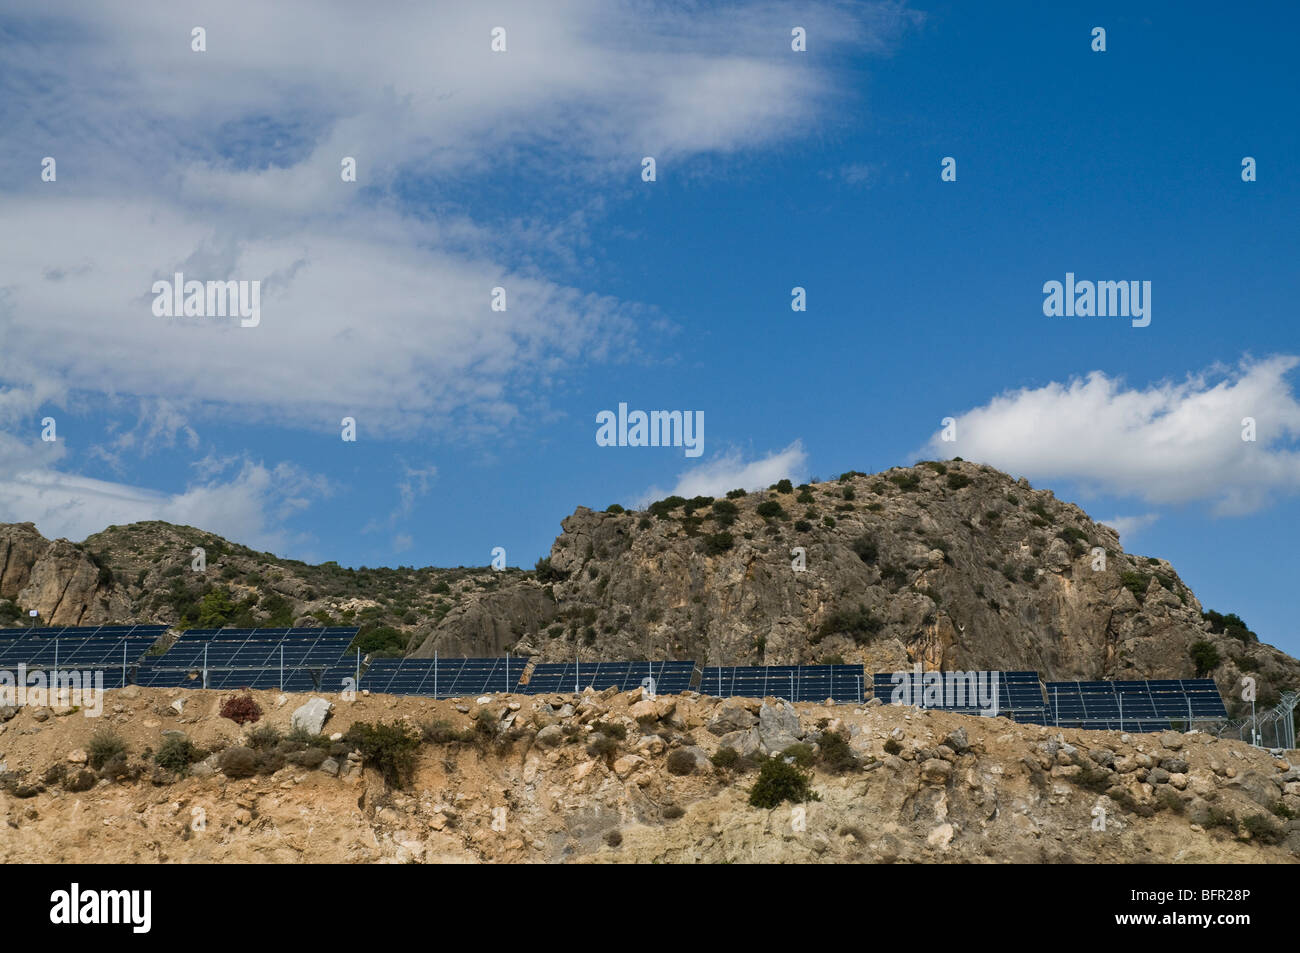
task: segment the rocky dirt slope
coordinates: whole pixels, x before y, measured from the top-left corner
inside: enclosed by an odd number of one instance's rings
[[[225,777],[220,751],[250,740],[250,729],[289,728],[291,715],[308,697],[253,693],[266,714],[247,730],[218,715],[223,693],[129,688],[109,691],[100,719],[63,709],[0,710],[0,861],[7,862],[1020,862],[1295,862],[1300,844],[1300,752],[1275,758],[1267,752],[1197,734],[1131,735],[1050,729],[894,706],[788,706],[781,702],[684,696],[648,700],[612,693],[439,701],[386,697],[336,698],[323,735],[343,734],[353,723],[404,720],[432,737],[418,748],[413,778],[403,791],[389,788],[371,763],[358,767],[342,741],[310,759],[263,744],[262,775]],[[762,809],[747,803],[765,751],[807,763],[817,801]],[[182,732],[208,755],[182,776],[150,764],[147,756],[165,743],[165,732]],[[94,772],[84,765],[94,734],[105,727],[120,734],[131,750],[114,771]]]

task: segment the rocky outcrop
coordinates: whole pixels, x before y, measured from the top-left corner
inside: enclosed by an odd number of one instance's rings
[[[581,507],[563,521],[543,580],[523,579],[484,598],[461,621],[450,615],[423,643],[421,655],[436,643],[501,647],[555,661],[586,652],[589,658],[694,658],[706,664],[806,664],[836,657],[879,671],[921,665],[928,669],[1035,669],[1051,679],[1194,677],[1190,647],[1202,639],[1216,645],[1225,663],[1214,673],[1227,693],[1243,670],[1253,673],[1266,693],[1300,683],[1300,665],[1276,649],[1209,633],[1199,602],[1167,561],[1124,553],[1115,530],[1091,520],[1079,507],[987,466],[951,461],[739,496],[723,501],[669,499],[640,512],[597,512]],[[550,590],[555,605],[540,609],[535,592]]]
[[[0,525],[0,597],[8,599],[25,610],[37,609],[40,623],[46,625],[97,625],[124,618],[131,612],[127,598],[113,586],[111,574],[83,549],[65,540],[47,541],[36,530],[32,523]]]

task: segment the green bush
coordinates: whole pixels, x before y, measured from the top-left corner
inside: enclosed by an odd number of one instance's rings
[[[789,479],[781,479],[772,488],[778,492],[784,494],[788,494],[793,492],[793,485]]]
[[[354,652],[359,648],[363,654],[404,654],[408,641],[408,636],[395,628],[388,626],[379,626],[372,623],[366,623],[360,629],[349,651]]]
[[[706,555],[719,555],[732,549],[734,545],[734,539],[731,533],[725,532],[721,532],[703,536],[703,548]]]
[[[768,500],[758,505],[756,509],[757,515],[767,518],[785,518],[786,514],[779,502],[772,500]]]
[[[163,742],[153,759],[159,766],[176,773],[183,773],[190,765],[199,759],[199,751],[187,737],[177,736],[169,736]]]
[[[947,485],[949,489],[958,490],[969,486],[972,482],[970,478],[964,474],[954,472],[947,475]]]
[[[795,765],[789,764],[777,757],[763,762],[756,782],[750,793],[749,805],[762,808],[774,808],[785,802],[800,803],[821,799],[812,789],[809,776]]]
[[[1144,599],[1149,586],[1151,577],[1144,573],[1133,571],[1123,571],[1120,575],[1122,585],[1130,591],[1137,599],[1141,603]]]
[[[815,644],[832,635],[843,634],[850,636],[857,645],[864,644],[881,631],[884,625],[882,621],[876,618],[870,610],[864,606],[860,606],[855,609],[839,610],[831,613],[824,621],[811,641]]]
[[[396,721],[390,724],[380,723],[356,722],[344,736],[349,745],[360,751],[364,759],[379,770],[386,784],[393,787],[404,787],[410,783],[414,773],[417,751],[422,737],[404,722]]]
[[[733,749],[729,747],[721,747],[710,759],[712,764],[717,768],[727,770],[735,768],[739,759],[739,754]]]
[[[1221,656],[1213,644],[1205,640],[1199,640],[1190,647],[1190,656],[1196,667],[1196,677],[1201,678],[1206,676],[1221,664]]]
[[[568,573],[552,568],[550,557],[544,557],[537,560],[535,567],[536,577],[539,582],[546,583],[561,581],[568,577]]]
[[[902,750],[902,744],[895,739],[891,738],[884,742],[883,748],[886,753],[893,755],[898,755]]]
[[[280,731],[275,726],[268,724],[263,724],[247,732],[247,745],[254,750],[267,750],[273,748],[281,742],[282,738]]]
[[[102,727],[93,734],[87,746],[88,762],[91,768],[98,770],[115,757],[124,756],[128,753],[128,745],[123,737],[108,727]]]
[[[625,512],[625,509],[619,504],[615,503],[608,506],[605,511],[606,513],[617,514],[621,514]]]
[[[816,754],[810,745],[800,742],[789,746],[781,752],[780,757],[784,759],[792,759],[793,763],[801,767],[810,767],[816,762]]]
[[[745,497],[747,494],[746,490],[738,488],[739,489],[734,489],[727,492],[726,496],[728,500]]]
[[[898,487],[901,491],[908,492],[914,491],[919,487],[920,481],[919,476],[909,473],[891,475],[888,479]]]
[[[647,512],[656,517],[662,519],[667,519],[673,509],[684,506],[687,502],[685,498],[679,495],[672,495],[664,499],[650,504],[647,508]]]
[[[1283,838],[1285,831],[1283,827],[1267,815],[1262,813],[1249,816],[1242,821],[1242,825],[1251,835],[1255,839],[1265,844],[1274,845],[1280,843]]]
[[[803,533],[809,532],[812,528],[812,524],[803,519],[795,522],[794,527],[795,531]]]
[[[1202,618],[1210,624],[1210,631],[1216,634],[1224,634],[1244,642],[1258,641],[1256,634],[1248,628],[1242,619],[1234,613],[1223,614],[1210,610],[1202,613]]]
[[[848,736],[842,732],[824,732],[818,741],[818,759],[830,771],[840,773],[856,770],[860,762],[851,749]]]

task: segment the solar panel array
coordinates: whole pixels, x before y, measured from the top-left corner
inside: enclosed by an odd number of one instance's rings
[[[1226,719],[1227,711],[1213,679],[1047,682],[1048,703],[1045,723],[1068,727],[1144,732],[1169,730],[1174,722],[1187,723],[1197,720]]]
[[[336,664],[330,667],[315,666],[290,669],[286,666],[282,676],[278,667],[268,668],[208,669],[206,686],[202,667],[193,669],[159,667],[147,660],[139,665],[134,682],[145,687],[207,688],[217,690],[229,690],[245,688],[297,692],[332,692],[345,690],[344,678],[355,679],[355,664]]]
[[[430,659],[411,658],[399,659],[375,659],[363,674],[358,688],[376,693],[404,695],[417,695],[442,698],[513,692],[528,662],[527,658]]]
[[[341,657],[357,634],[357,627],[317,628],[207,629],[186,631],[166,653],[142,661],[136,674],[136,683],[148,687],[190,687],[222,690],[244,688],[292,691],[329,691],[323,674],[335,667],[346,668]]]
[[[874,673],[873,678],[873,694],[885,704],[891,704],[897,689],[903,689],[899,697],[910,699],[909,703],[922,707],[969,714],[980,714],[984,711],[968,680],[958,678],[958,673],[920,673],[907,671],[896,673]],[[1045,711],[1045,702],[1037,671],[998,671],[973,674],[997,677],[997,708],[992,713],[1018,720],[1042,717]],[[940,686],[932,682],[935,675],[952,676],[952,688],[948,688],[948,677],[943,682],[944,691],[934,694]],[[927,689],[925,678],[929,674],[932,687]],[[963,689],[960,694],[953,691],[959,686]]]
[[[115,625],[84,627],[43,627],[0,630],[0,667],[12,668],[22,664],[31,669],[52,667],[100,670],[115,669],[136,664],[167,629],[167,625]]]
[[[700,684],[700,692],[721,697],[738,696],[760,698],[772,696],[785,698],[792,701],[819,702],[831,698],[837,701],[857,702],[863,700],[865,689],[865,673],[863,665],[813,665],[809,666],[725,666],[704,668]]]
[[[612,687],[622,691],[630,691],[641,687],[646,678],[654,678],[656,694],[678,694],[689,690],[696,670],[696,663],[692,661],[620,662],[591,662],[539,663],[535,666],[527,684],[519,686],[518,692],[525,694],[564,693],[584,690],[587,686],[599,691]]]
[[[203,667],[248,669],[271,668],[278,670],[282,659],[286,671],[303,666],[327,667],[340,659],[357,634],[357,627],[331,627],[325,628],[206,629],[186,631],[167,652],[151,660],[157,668],[190,669]]]

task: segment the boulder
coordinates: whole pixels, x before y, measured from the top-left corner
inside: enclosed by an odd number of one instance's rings
[[[745,756],[755,753],[760,749],[761,741],[759,731],[755,726],[746,730],[733,732],[722,736],[719,740],[719,748],[727,747],[733,749],[740,755]]]
[[[769,753],[777,753],[798,742],[803,734],[797,712],[791,704],[782,700],[773,705],[764,702],[759,713],[758,731],[763,749]]]
[[[324,760],[320,765],[320,770],[330,776],[338,776],[340,769],[340,765],[338,761],[331,757]]]
[[[293,729],[301,729],[313,735],[319,734],[333,707],[332,703],[322,698],[314,697],[293,712],[291,722]]]
[[[641,765],[645,763],[643,758],[632,754],[628,754],[616,760],[613,765],[613,769],[618,778],[625,779],[631,774]]]
[[[967,735],[963,727],[958,727],[948,734],[944,740],[944,744],[958,754],[965,753],[970,747]]]
[[[720,707],[714,717],[707,723],[706,728],[711,734],[719,737],[747,729],[757,724],[758,720],[754,715],[741,705],[737,703],[733,703],[729,700]]]
[[[946,783],[952,772],[952,766],[949,762],[935,758],[925,760],[921,767],[921,776],[923,780],[932,783]]]
[[[550,724],[538,731],[536,738],[536,742],[542,746],[551,747],[558,745],[562,742],[564,736],[562,730],[558,724]]]

